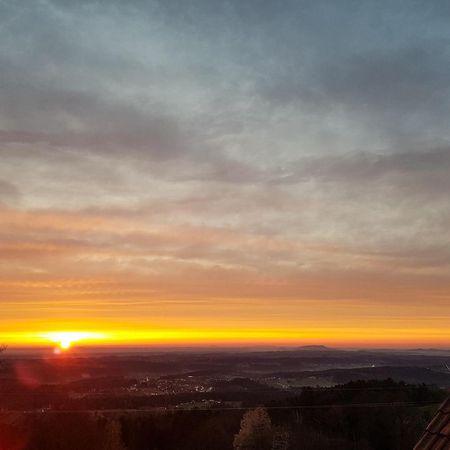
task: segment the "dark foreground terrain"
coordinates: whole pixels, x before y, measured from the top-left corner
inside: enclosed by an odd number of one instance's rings
[[[280,351],[222,351],[146,353],[142,352],[117,352],[113,354],[69,353],[61,355],[5,352],[0,372],[0,450],[113,449],[143,450],[148,449],[359,449],[368,450],[411,449],[440,403],[447,395],[450,387],[449,352],[426,350],[402,351],[346,351],[315,347]]]

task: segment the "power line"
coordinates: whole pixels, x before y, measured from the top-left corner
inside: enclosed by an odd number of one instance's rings
[[[409,407],[438,406],[442,402],[381,402],[375,403],[338,404],[310,405],[271,405],[267,406],[261,405],[257,405],[249,407],[227,407],[207,408],[203,407],[185,408],[179,408],[173,407],[169,408],[161,407],[154,407],[142,409],[113,409],[77,410],[47,410],[43,411],[35,410],[9,410],[3,412],[5,413],[38,414],[76,414],[85,413],[108,414],[133,413],[175,412],[204,412],[227,411],[245,411],[259,407],[269,410],[299,410],[345,408],[368,408],[391,407],[398,407],[402,406]]]

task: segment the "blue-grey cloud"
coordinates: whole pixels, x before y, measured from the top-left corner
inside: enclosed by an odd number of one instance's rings
[[[20,192],[16,185],[8,181],[2,180],[0,178],[0,206],[6,205],[10,205],[14,207],[17,207],[20,200]]]
[[[263,236],[286,236],[293,241],[309,242],[319,240],[345,247],[348,255],[412,255],[405,267],[416,262],[446,259],[435,249],[445,245],[450,208],[447,200],[450,138],[447,121],[450,111],[448,68],[450,38],[445,2],[289,1],[281,3],[258,0],[219,2],[202,1],[43,1],[25,3],[2,1],[0,32],[0,177],[4,180],[1,191],[9,203],[20,190],[23,209],[79,210],[149,219],[149,224],[203,225],[229,228]],[[278,260],[310,267],[326,266],[326,257],[310,249],[304,254],[288,252]],[[252,269],[258,269],[257,261],[277,261],[273,254],[264,259],[264,249],[251,260]],[[208,242],[198,252],[203,255],[224,254]],[[405,254],[404,243],[408,241],[413,248]],[[226,254],[227,265],[238,256]]]

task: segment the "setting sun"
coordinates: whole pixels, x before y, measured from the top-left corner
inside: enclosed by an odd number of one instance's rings
[[[68,349],[71,347],[72,341],[68,339],[64,340],[61,340],[59,344],[61,349],[67,350]]]
[[[67,350],[71,348],[74,342],[77,342],[83,340],[93,340],[102,339],[106,336],[100,333],[86,332],[50,332],[45,334],[41,336],[53,342],[57,343],[58,347],[62,350]]]

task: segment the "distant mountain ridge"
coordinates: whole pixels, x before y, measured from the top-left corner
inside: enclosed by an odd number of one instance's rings
[[[327,347],[323,345],[307,345],[303,346],[300,346],[295,349],[299,350],[334,350],[334,349]]]

